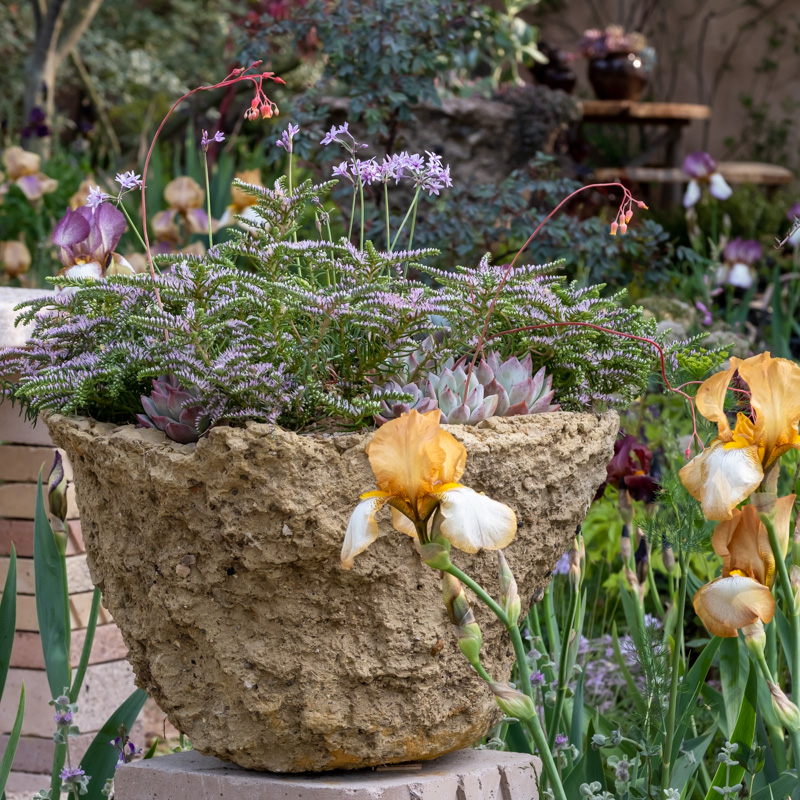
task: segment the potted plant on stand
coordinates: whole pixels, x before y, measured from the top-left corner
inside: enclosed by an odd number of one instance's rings
[[[402,224],[383,233],[392,246],[380,251],[366,237],[357,210],[350,219],[351,238],[331,236],[330,181],[293,183],[293,139],[303,133],[291,123],[278,141],[288,154],[289,173],[271,188],[236,183],[255,198],[243,229],[199,256],[150,260],[150,274],[135,275],[106,253],[95,270],[64,268],[57,296],[22,304],[21,320],[35,325],[29,344],[2,352],[3,371],[20,375],[8,392],[30,415],[44,413],[53,438],[72,458],[91,572],[124,636],[138,680],[197,749],[254,769],[281,771],[327,770],[432,758],[478,740],[503,709],[518,708],[507,681],[515,657],[503,634],[515,627],[511,604],[499,621],[478,607],[473,614],[483,640],[467,662],[446,635],[448,609],[463,639],[477,636],[452,581],[443,604],[438,569],[471,579],[493,596],[512,596],[508,574],[497,574],[493,550],[505,548],[520,606],[528,606],[569,544],[605,472],[618,427],[614,408],[641,392],[654,364],[654,324],[594,287],[581,289],[552,274],[553,266],[488,262],[448,272],[435,267],[435,251],[413,250],[414,220],[423,194],[435,195],[449,185],[449,170],[435,154],[368,159],[346,125],[332,129],[322,142],[347,152],[334,174],[353,186],[353,209],[363,209],[364,187],[405,181],[414,195]],[[219,85],[250,79],[256,88],[249,119],[277,112],[262,88],[271,75],[238,70]],[[114,222],[113,199],[95,194],[89,228]],[[62,248],[75,247],[87,227],[69,216],[58,233]],[[637,202],[625,191],[615,228],[624,232]],[[384,502],[392,507],[396,536],[375,513]],[[309,216],[316,221],[317,239],[298,235]]]

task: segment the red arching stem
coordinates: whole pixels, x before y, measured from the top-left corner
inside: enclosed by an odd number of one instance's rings
[[[491,317],[501,292],[505,285],[512,270],[518,259],[545,224],[573,197],[586,190],[616,186],[623,191],[623,199],[612,226],[612,234],[616,234],[618,226],[617,220],[622,220],[621,232],[624,234],[633,212],[632,207],[634,202],[641,208],[647,208],[644,203],[636,200],[625,186],[617,182],[598,184],[591,184],[579,188],[564,198],[544,219],[536,228],[516,254],[506,269],[489,307],[483,328],[468,370],[462,402],[466,402],[471,378],[478,356],[483,350]],[[696,415],[693,398],[678,387],[672,387],[667,377],[663,350],[659,344],[652,339],[622,332],[594,324],[581,322],[552,322],[506,330],[489,336],[490,339],[514,333],[550,327],[586,327],[614,335],[647,343],[656,349],[659,355],[662,377],[668,389],[686,398],[691,410],[693,425],[693,438],[697,438],[702,450],[703,444],[697,432]]]
[[[246,73],[260,65],[261,61],[255,61],[247,69],[239,68],[234,70],[222,81],[213,85],[197,87],[184,95],[174,103],[160,124],[153,138],[147,154],[143,170],[141,186],[142,212],[144,240],[150,273],[155,285],[155,270],[149,241],[146,208],[146,179],[150,161],[157,140],[166,122],[177,107],[186,99],[198,92],[217,89],[232,86],[242,81],[249,81],[253,83],[255,88],[255,97],[250,108],[260,107],[262,111],[265,107],[269,109],[269,116],[277,113],[277,106],[267,97],[262,88],[263,80],[267,79],[282,83],[282,79],[274,77],[273,73],[267,72],[256,75]],[[158,287],[154,285],[155,294],[159,307],[163,312],[163,306]]]
[[[550,322],[510,329],[493,334],[487,338],[491,339],[506,335],[552,327],[586,327],[621,337],[631,339],[649,344],[656,349],[660,362],[661,375],[669,391],[682,395],[689,403],[691,411],[693,424],[693,438],[697,438],[702,450],[704,446],[697,432],[695,408],[693,398],[678,387],[673,387],[670,383],[666,373],[665,358],[663,349],[658,343],[649,338],[618,331],[591,323],[583,322]]]
[[[625,213],[632,212],[633,201],[641,207],[647,207],[639,201],[635,201],[629,190],[623,184],[616,182],[598,184],[592,184],[581,187],[574,191],[563,199],[557,205],[536,228],[516,254],[514,258],[505,271],[489,307],[482,332],[468,370],[464,394],[461,402],[465,403],[468,394],[469,382],[479,354],[482,352],[491,317],[501,292],[505,285],[512,270],[518,259],[545,224],[572,198],[585,190],[615,186],[623,190],[623,200],[617,213],[615,220],[622,218],[625,222],[628,218]]]

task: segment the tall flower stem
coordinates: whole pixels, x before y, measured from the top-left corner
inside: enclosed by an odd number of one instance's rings
[[[683,637],[683,626],[682,622],[684,618],[687,590],[687,570],[680,539],[677,543],[677,562],[680,572],[677,602],[678,606],[677,621],[671,656],[669,698],[666,728],[666,737],[662,760],[661,784],[665,794],[670,785],[672,766],[672,754],[676,724],[677,699]]]
[[[209,249],[213,248],[212,220],[211,213],[211,200],[209,174],[207,152],[204,152],[204,170],[206,193],[207,216]]]
[[[411,204],[408,209],[393,239],[390,247],[390,251],[393,251],[400,235],[406,223],[411,215],[417,204],[421,188],[421,186],[418,186]]]
[[[548,731],[548,743],[551,748],[555,745],[555,739],[560,727],[567,687],[568,650],[570,641],[570,636],[575,626],[579,603],[579,589],[571,588],[569,608],[566,619],[567,626],[561,639],[558,666],[558,685],[556,691],[556,702],[552,719],[552,724]]]
[[[388,184],[384,182],[384,200],[385,212],[386,234],[386,241],[389,253],[392,253],[389,210],[388,189]]]
[[[792,698],[795,704],[800,705],[800,615],[794,601],[794,594],[785,561],[785,556],[778,541],[773,521],[769,515],[763,513],[759,515],[768,532],[769,539],[789,613],[789,620],[791,627],[791,638],[792,656],[791,660]],[[796,764],[800,769],[800,763]]]
[[[534,709],[532,718],[523,721],[531,734],[543,764],[545,772],[556,800],[567,800],[556,764],[554,760],[543,728],[535,707],[536,698],[530,680],[530,673],[527,658],[519,627],[510,621],[503,609],[479,584],[451,563],[445,570],[471,589],[476,595],[497,617],[506,627],[514,648],[521,685],[519,689],[533,701]]]
[[[791,742],[795,768],[800,770],[800,732],[796,731],[792,732],[789,732]],[[763,653],[759,654],[753,653],[763,677],[769,683],[774,683],[774,679]],[[781,732],[781,740],[784,739]]]
[[[117,207],[122,211],[132,231],[133,231],[142,247],[146,248],[145,242],[127,210],[122,202],[120,201]],[[161,274],[159,268],[155,267],[159,274]]]
[[[553,581],[551,580],[544,593],[543,602],[543,610],[545,618],[545,627],[547,632],[549,649],[552,660],[555,661],[556,653],[556,649],[560,640],[559,639],[555,625],[555,618],[553,613],[552,600]]]

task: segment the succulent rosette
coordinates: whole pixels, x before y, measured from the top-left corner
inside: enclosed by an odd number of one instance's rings
[[[197,393],[181,386],[174,376],[164,376],[152,381],[153,388],[149,396],[141,395],[141,401],[145,413],[136,415],[142,427],[155,428],[162,431],[172,440],[183,444],[196,442],[208,427],[207,415]]]
[[[114,251],[126,227],[125,217],[117,208],[108,203],[103,203],[95,209],[86,206],[67,210],[54,229],[52,240],[60,249],[59,254],[63,269],[57,274],[74,278],[101,278],[107,275],[122,274],[134,274],[134,270],[125,258]]]
[[[692,207],[699,201],[702,192],[700,184],[707,184],[711,195],[719,200],[726,200],[732,195],[732,189],[718,171],[717,162],[707,153],[703,151],[696,151],[686,156],[683,163],[683,170],[690,178],[683,200],[683,204],[686,209]]]
[[[404,365],[398,365],[399,371],[408,382],[401,386],[399,380],[391,380],[380,390],[388,396],[375,420],[380,425],[413,409],[422,413],[436,407],[441,410],[441,423],[474,425],[490,416],[514,416],[561,410],[559,404],[553,404],[552,376],[547,376],[544,366],[534,376],[530,353],[521,361],[515,357],[503,361],[496,352],[489,352],[470,373],[468,359],[462,359],[456,364],[449,358],[439,371],[430,371],[413,381],[414,376],[424,373],[428,367],[425,347],[421,351],[411,354]],[[411,400],[393,402],[389,398],[401,392],[411,396]]]

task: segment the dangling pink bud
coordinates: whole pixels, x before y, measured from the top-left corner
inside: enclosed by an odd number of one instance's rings
[[[649,210],[649,208],[645,203],[641,201],[637,201],[637,206],[642,209]]]
[[[626,234],[627,230],[627,225],[624,221],[620,226],[619,230],[622,235]]]
[[[615,220],[613,223],[612,221],[610,228],[611,228],[610,233],[612,236],[616,236],[619,225]]]
[[[630,208],[626,213],[625,218],[625,223],[629,223],[632,218],[633,214],[633,212]]]

